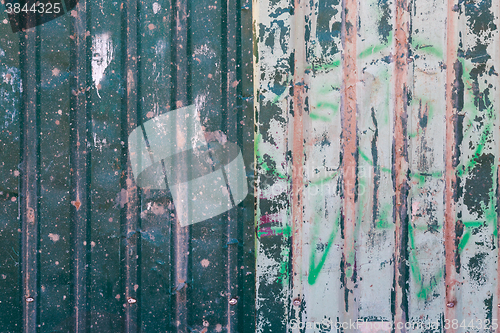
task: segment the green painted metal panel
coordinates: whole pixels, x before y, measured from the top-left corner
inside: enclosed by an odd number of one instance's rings
[[[23,2],[17,15],[2,11],[0,58],[1,81],[0,188],[0,236],[2,253],[0,267],[0,332],[254,332],[255,287],[253,194],[247,191],[253,179],[253,113],[251,4],[247,2],[167,1],[130,1],[117,2],[65,1],[62,15],[22,12]],[[181,147],[185,120],[179,118],[167,134],[160,128],[147,132],[148,123],[188,105],[194,110],[205,144],[214,148],[200,156],[220,160],[212,163],[218,170],[201,170],[226,177],[222,190],[236,205],[211,214],[203,211],[204,202],[174,191],[173,185],[161,189],[137,184],[132,163],[135,146],[129,144],[129,136],[135,129],[145,141],[140,157],[154,158],[151,149],[157,135],[161,139],[160,146]],[[208,176],[186,171],[195,167],[192,160],[177,158],[159,162],[173,178],[183,180],[187,175]],[[180,209],[183,205],[200,216],[210,215],[187,226],[181,223]],[[217,154],[226,141],[231,142],[236,155]],[[4,10],[18,5],[7,1]]]

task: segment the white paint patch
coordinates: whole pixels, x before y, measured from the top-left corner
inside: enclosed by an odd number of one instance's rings
[[[155,2],[154,1],[152,8],[153,6],[153,10],[154,14],[156,14],[160,11],[161,7],[161,5],[159,3]]]
[[[159,39],[155,46],[155,54],[158,56],[163,56],[165,53],[166,48],[166,44],[164,40],[161,39],[160,41]]]
[[[6,68],[1,70],[1,78],[0,82],[8,85],[10,87],[5,87],[0,90],[0,99],[4,108],[4,121],[3,125],[5,128],[13,123],[17,117],[18,109],[16,106],[17,96],[17,92],[22,92],[22,84],[20,76],[20,72],[17,68],[13,67],[4,67]]]
[[[51,241],[55,242],[59,241],[60,237],[58,234],[49,233],[48,236],[49,237]]]
[[[101,97],[99,94],[99,85],[104,75],[106,69],[112,61],[114,55],[113,44],[112,40],[109,33],[103,33],[95,36],[92,41],[92,76],[97,92],[98,96]]]
[[[213,49],[206,45],[201,45],[194,50],[194,55],[202,55],[206,56],[210,58],[215,57],[216,55],[215,51]]]
[[[201,264],[204,268],[208,267],[210,263],[209,260],[205,259],[204,258],[201,262]]]
[[[125,204],[129,203],[128,202],[128,193],[125,189],[121,189],[121,190],[117,195],[115,199],[115,206],[113,207],[118,208],[116,207],[120,206],[120,208],[124,208]]]

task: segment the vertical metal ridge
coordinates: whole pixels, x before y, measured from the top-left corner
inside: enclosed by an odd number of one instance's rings
[[[238,124],[238,111],[237,88],[239,84],[237,76],[237,47],[236,38],[238,31],[238,11],[240,7],[240,0],[223,0],[222,21],[222,58],[224,75],[223,78],[224,84],[222,85],[223,117],[225,124],[226,134],[230,142],[237,142]],[[239,302],[233,303],[232,299],[238,301],[238,241],[233,241],[238,239],[238,209],[229,209],[227,216],[227,260],[226,264],[227,284],[226,288],[227,298],[227,333],[233,333],[238,332],[238,314]]]
[[[304,296],[303,291],[302,281],[303,223],[303,197],[304,175],[303,167],[304,159],[304,149],[303,116],[306,95],[305,84],[306,51],[305,30],[306,3],[304,0],[294,0],[293,36],[294,60],[293,95],[293,131],[292,135],[293,139],[292,144],[292,247],[291,251],[292,263],[291,267],[292,271],[292,298],[302,300]],[[295,312],[295,319],[300,319],[300,311]]]
[[[140,277],[139,262],[140,214],[139,194],[137,186],[134,180],[130,159],[128,157],[128,136],[138,125],[138,50],[137,46],[138,34],[138,0],[126,0],[123,4],[122,28],[123,48],[123,73],[125,81],[123,86],[125,90],[122,103],[122,141],[124,142],[122,162],[123,167],[122,186],[127,194],[127,199],[121,214],[122,238],[122,268],[123,272],[122,281],[124,300],[124,332],[137,332],[140,326],[139,277]]]
[[[395,54],[394,77],[395,115],[394,122],[394,171],[393,178],[395,190],[394,206],[395,220],[394,285],[394,323],[406,323],[408,319],[408,303],[407,294],[408,272],[407,263],[408,251],[407,247],[408,223],[408,195],[409,191],[408,176],[408,155],[407,126],[408,116],[407,112],[409,88],[407,84],[408,76],[410,21],[409,0],[396,0],[395,27]],[[402,331],[397,327],[396,332]]]
[[[356,235],[356,223],[357,179],[357,94],[356,90],[358,81],[357,72],[357,47],[358,5],[357,0],[343,0],[343,14],[342,35],[344,52],[342,60],[343,72],[342,101],[342,131],[341,138],[343,155],[342,159],[343,181],[343,226],[344,244],[342,257],[343,275],[345,292],[344,303],[345,316],[344,321],[357,320],[357,307],[355,295],[356,273],[356,255],[355,251]]]
[[[188,313],[187,302],[188,276],[188,265],[190,228],[181,226],[178,217],[173,222],[174,237],[173,241],[174,247],[174,265],[173,280],[175,296],[175,309],[174,322],[177,332],[188,333]],[[175,0],[174,31],[174,51],[175,53],[173,63],[176,69],[174,77],[175,82],[174,86],[175,91],[173,95],[175,102],[173,109],[181,108],[188,105],[188,33],[188,6],[187,1],[179,0]],[[177,131],[183,131],[183,128],[177,127]],[[180,173],[184,170],[178,170]],[[176,133],[171,134],[176,136]]]
[[[88,96],[87,90],[88,82],[88,61],[87,52],[88,48],[87,29],[87,2],[83,0],[76,5],[76,15],[71,15],[71,33],[73,37],[71,43],[71,78],[70,113],[71,171],[72,237],[73,250],[72,257],[72,277],[73,333],[87,332],[90,327],[90,321],[88,297],[90,278],[90,272],[88,268],[90,260],[90,205],[89,174],[90,148],[89,141],[90,135],[88,126],[90,117],[87,100]]]
[[[303,213],[303,167],[304,151],[303,116],[305,93],[305,64],[306,60],[305,43],[305,1],[301,0],[295,0],[294,9],[294,62],[293,101],[293,131],[292,154],[292,221],[293,225],[292,244],[292,268],[293,274],[292,281],[294,298],[303,298],[300,274],[302,263],[302,235]]]
[[[445,319],[452,320],[456,318],[457,282],[458,273],[456,268],[458,252],[456,240],[456,214],[457,192],[457,179],[456,172],[458,147],[456,139],[457,123],[457,107],[454,99],[456,94],[455,87],[455,82],[457,73],[455,67],[457,61],[457,48],[456,33],[457,19],[455,9],[458,5],[456,0],[448,0],[447,5],[446,48],[446,112],[445,116],[446,122],[445,167],[445,219],[444,223],[445,263],[445,278],[446,300],[444,315]],[[455,332],[456,330],[451,327],[447,332]]]
[[[38,109],[39,89],[38,85],[40,75],[38,39],[38,27],[20,32],[20,56],[22,81],[21,132],[21,168],[20,193],[21,241],[21,251],[22,297],[21,302],[23,310],[23,333],[36,332],[38,328],[40,296],[39,283],[39,190],[39,120]],[[33,12],[26,15],[28,21],[37,20]]]

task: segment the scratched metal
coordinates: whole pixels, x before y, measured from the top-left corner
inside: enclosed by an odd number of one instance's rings
[[[250,1],[151,0],[97,1],[81,0],[70,12],[30,30],[13,33],[2,1],[0,24],[0,332],[149,332],[255,332],[255,239],[253,194],[249,195],[238,207],[211,219],[186,227],[179,226],[170,191],[136,187],[127,145],[129,133],[149,120],[173,109],[195,104],[208,141],[227,140],[237,143],[242,151],[246,165],[248,185],[253,183],[253,82],[252,5]],[[173,142],[185,129],[179,125],[176,132],[170,134]],[[177,171],[182,174],[190,165],[180,165]],[[23,23],[34,25],[40,21]]]
[[[278,0],[274,1],[254,1],[254,43],[256,184],[257,272],[257,332],[326,332],[349,331],[351,321],[362,321],[353,332],[496,332],[500,313],[498,244],[499,124],[500,9],[498,1],[484,0],[463,1],[453,0],[353,0]],[[337,330],[336,323],[347,326]]]

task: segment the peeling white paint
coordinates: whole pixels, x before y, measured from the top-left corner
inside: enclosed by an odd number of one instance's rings
[[[159,39],[161,40],[158,40],[155,46],[155,53],[157,56],[161,56],[163,57],[165,55],[166,45],[165,41],[163,39]]]
[[[92,41],[92,78],[97,91],[98,96],[100,97],[99,92],[100,83],[104,76],[106,69],[110,64],[113,58],[114,54],[113,43],[109,33],[103,33],[95,36]]]
[[[52,242],[53,240],[54,244],[55,242],[59,241],[60,237],[58,234],[49,233],[48,236]]]
[[[156,14],[160,11],[161,7],[161,5],[159,3],[155,2],[154,1],[153,6],[152,4],[154,14]]]
[[[197,47],[193,52],[194,55],[203,55],[208,57],[211,58],[215,57],[216,55],[215,51],[207,45],[205,44]]]

